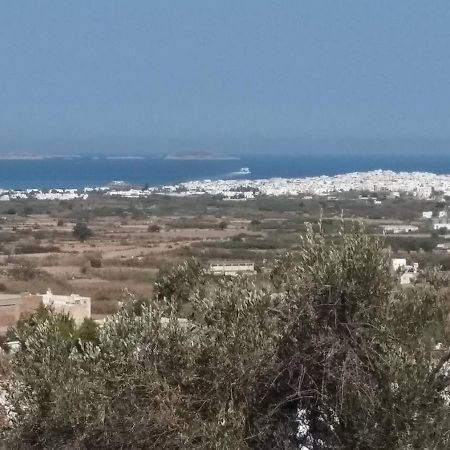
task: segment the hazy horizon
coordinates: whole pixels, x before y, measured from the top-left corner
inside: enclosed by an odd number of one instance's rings
[[[189,153],[207,153],[213,155],[232,155],[273,154],[288,155],[297,154],[301,155],[316,154],[353,154],[394,153],[399,154],[432,152],[437,154],[450,151],[450,138],[436,138],[432,139],[420,137],[408,138],[313,138],[259,138],[250,138],[146,139],[89,139],[57,140],[9,141],[3,142],[4,147],[0,152],[0,156],[37,156],[92,155],[153,156]]]

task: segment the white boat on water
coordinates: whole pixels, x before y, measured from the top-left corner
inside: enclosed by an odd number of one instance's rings
[[[249,168],[247,167],[243,167],[238,171],[234,172],[233,175],[246,175],[251,174],[251,172]]]

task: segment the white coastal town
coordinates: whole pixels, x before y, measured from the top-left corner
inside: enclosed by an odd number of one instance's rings
[[[5,201],[30,198],[38,200],[60,200],[87,199],[90,194],[94,193],[112,196],[131,198],[145,197],[154,194],[159,194],[175,196],[190,196],[205,195],[221,196],[227,199],[250,199],[260,195],[271,196],[285,196],[308,195],[326,196],[335,193],[341,193],[355,191],[367,191],[374,192],[381,191],[405,193],[424,199],[431,198],[436,191],[446,195],[450,195],[450,174],[437,174],[426,172],[396,172],[388,170],[376,170],[367,172],[356,172],[331,176],[322,176],[298,178],[240,179],[213,180],[209,179],[183,182],[171,185],[138,187],[129,185],[125,182],[117,181],[102,187],[87,187],[80,189],[53,189],[45,190],[32,188],[20,190],[0,188],[0,201]]]

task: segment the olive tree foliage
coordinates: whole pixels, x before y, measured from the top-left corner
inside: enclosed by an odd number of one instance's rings
[[[170,271],[163,271],[155,283],[154,290],[154,300],[161,304],[168,301],[172,307],[176,309],[179,314],[186,311],[186,305],[190,305],[190,297],[194,291],[200,291],[204,296],[204,292],[207,282],[207,275],[202,266],[196,259],[190,258],[180,265],[174,268]]]
[[[197,323],[178,322],[175,304],[168,299],[135,308],[134,302],[127,304],[99,330],[98,342],[75,345],[58,331],[58,316],[52,316],[37,325],[23,326],[19,336],[23,349],[17,353],[12,365],[13,376],[7,388],[11,420],[10,438],[25,445],[47,448],[167,448],[179,449],[183,448],[245,448],[246,429],[245,412],[258,379],[264,380],[264,373],[276,357],[276,343],[279,336],[275,335],[265,314],[272,302],[270,293],[259,291],[245,279],[237,281],[222,280],[219,288],[206,297],[199,292],[192,292],[191,300],[198,319]]]
[[[406,290],[400,290],[393,283],[386,255],[383,251],[382,243],[356,229],[352,235],[342,237],[337,244],[329,244],[323,235],[310,233],[305,237],[303,250],[280,261],[273,274],[274,282],[282,292],[289,314],[295,315],[295,319],[287,320],[288,329],[279,348],[279,356],[283,363],[283,370],[272,393],[275,403],[277,398],[284,399],[279,405],[277,415],[293,420],[299,418],[298,441],[307,449],[368,449],[448,448],[450,444],[448,434],[450,426],[448,389],[450,381],[447,371],[450,353],[444,353],[440,358],[435,350],[437,342],[449,349],[449,337],[445,326],[448,314],[448,302],[440,284],[432,282]]]
[[[402,291],[394,283],[382,244],[356,227],[352,233],[333,240],[311,230],[303,237],[299,250],[278,260],[272,273],[273,289],[259,288],[251,278],[223,278],[211,283],[201,268],[192,260],[157,282],[154,298],[138,305],[131,301],[105,323],[94,340],[82,340],[61,329],[58,316],[53,314],[23,324],[16,333],[22,348],[12,358],[9,379],[4,383],[9,422],[8,438],[12,447],[20,443],[20,448],[127,449],[314,449],[440,449],[449,447],[449,352],[450,343],[445,324],[448,312],[443,283],[430,276],[420,285]],[[180,321],[180,304],[189,301],[192,313],[189,321]],[[439,341],[442,351],[435,350]]]

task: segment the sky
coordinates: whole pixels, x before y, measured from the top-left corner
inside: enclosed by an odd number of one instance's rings
[[[39,152],[154,151],[162,148],[178,150],[221,147],[272,148],[282,143],[295,149],[298,142],[320,141],[326,147],[341,142],[436,142],[445,148],[450,137],[450,4],[447,0],[140,0],[3,0],[0,4],[0,152]]]

